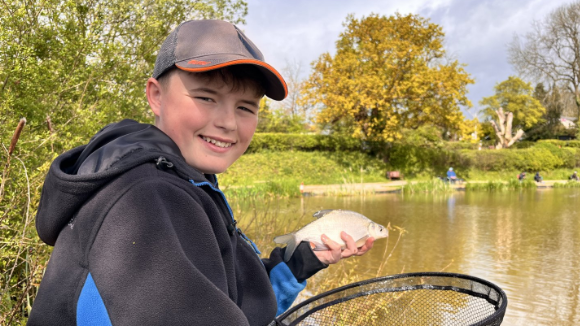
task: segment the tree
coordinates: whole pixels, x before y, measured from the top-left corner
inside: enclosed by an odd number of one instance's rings
[[[299,115],[294,115],[288,114],[279,108],[272,108],[270,104],[270,100],[265,97],[260,101],[259,112],[259,118],[256,132],[267,133],[300,133],[306,131],[306,127],[302,117]]]
[[[142,0],[86,0],[64,1],[60,0],[26,1],[4,0],[0,6],[0,134],[0,161],[3,166],[0,185],[0,275],[0,325],[24,325],[51,249],[41,244],[34,228],[34,217],[45,175],[53,158],[63,151],[87,141],[89,136],[108,123],[123,118],[149,120],[144,88],[147,78],[151,75],[157,51],[170,30],[183,20],[197,18],[223,18],[240,24],[247,11],[247,4],[240,0]],[[15,129],[19,130],[20,139],[16,146],[9,146]],[[26,126],[21,130],[17,126],[22,117],[26,118]]]
[[[576,116],[580,118],[580,0],[559,7],[552,12],[541,22],[534,22],[533,31],[525,35],[523,41],[516,35],[509,47],[509,61],[521,75],[534,78],[540,81],[544,80],[550,84],[554,83],[564,85],[569,92],[574,95],[576,107]]]
[[[435,125],[446,131],[456,132],[464,119],[459,107],[472,105],[466,97],[467,85],[474,82],[457,61],[444,64],[445,52],[442,45],[444,35],[440,27],[419,16],[412,15],[402,16],[398,14],[388,17],[373,14],[359,20],[350,15],[344,24],[345,28],[336,44],[336,54],[323,53],[313,64],[313,71],[305,85],[303,104],[321,108],[317,116],[317,122],[332,131],[342,130],[361,139],[391,141],[401,137],[401,128],[416,128],[426,124]]]
[[[498,120],[497,124],[493,119],[490,122],[495,131],[498,141],[496,145],[496,149],[508,148],[509,147],[523,136],[524,133],[522,129],[518,130],[515,135],[512,135],[512,128],[514,117],[513,113],[511,112],[504,113],[503,109],[504,108],[500,107],[495,111],[497,115]]]
[[[303,82],[300,77],[300,75],[302,68],[301,64],[297,60],[292,62],[287,62],[285,66],[282,71],[286,81],[288,89],[288,94],[287,98],[283,100],[280,104],[284,109],[286,113],[293,117],[297,115],[304,117],[306,116],[305,112],[300,108],[299,102],[301,95],[300,91],[302,87]]]
[[[508,79],[498,84],[494,87],[495,91],[495,95],[483,98],[479,103],[487,107],[483,111],[486,116],[491,119],[497,115],[495,108],[501,107],[513,114],[513,126],[521,128],[525,131],[530,129],[534,126],[543,121],[542,117],[545,112],[545,108],[542,105],[533,95],[533,89],[530,83],[526,83],[519,78],[511,75]]]
[[[561,118],[564,111],[565,103],[562,97],[562,90],[554,84],[549,89],[545,89],[543,83],[538,83],[534,90],[534,96],[542,105],[546,110],[542,117],[543,123],[540,123],[530,130],[526,132],[526,138],[531,140],[544,139],[550,139],[565,133],[565,129],[560,121]]]
[[[123,118],[150,119],[143,91],[146,79],[151,75],[158,48],[171,29],[184,20],[196,18],[222,18],[242,23],[248,7],[242,0],[207,0],[203,1],[183,0],[117,0],[75,1],[47,0],[32,4],[20,1],[4,1],[0,18],[0,125],[25,116],[33,128],[42,125],[49,114],[56,132],[67,132],[85,137],[94,131],[96,126]]]

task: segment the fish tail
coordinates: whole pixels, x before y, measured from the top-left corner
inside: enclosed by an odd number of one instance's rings
[[[274,238],[274,242],[281,244],[286,244],[286,248],[284,256],[284,260],[285,262],[289,261],[290,258],[295,250],[297,245],[295,235],[292,233],[283,235]]]

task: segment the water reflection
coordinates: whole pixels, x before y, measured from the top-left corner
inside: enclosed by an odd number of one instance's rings
[[[390,224],[402,227],[407,231],[389,259],[381,274],[395,274],[403,272],[444,271],[471,275],[491,281],[506,291],[509,303],[503,325],[580,325],[580,235],[578,207],[580,203],[580,189],[550,189],[509,192],[460,192],[444,195],[405,195],[395,194],[361,197],[309,197],[279,201],[267,208],[283,218],[294,220],[282,230],[272,230],[272,235],[261,235],[259,229],[250,230],[249,235],[272,239],[274,235],[285,233],[308,223],[312,213],[320,209],[339,208],[357,211],[384,225]],[[376,277],[378,268],[385,258],[386,241],[380,240],[368,255],[348,261],[343,266],[335,266],[320,277],[326,277],[335,272],[346,280],[347,266],[352,266],[360,279]],[[251,215],[248,208],[239,208],[245,223]],[[396,239],[391,238],[388,245],[392,248]],[[312,292],[317,293],[316,288],[308,288]]]

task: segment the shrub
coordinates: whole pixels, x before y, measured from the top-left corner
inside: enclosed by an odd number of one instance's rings
[[[544,144],[546,143],[556,145],[554,146],[567,147],[580,148],[580,140],[572,140],[566,141],[551,139],[546,139],[544,140],[540,140],[535,144]]]
[[[361,141],[350,137],[334,135],[290,134],[278,133],[256,133],[247,151],[249,153],[255,153],[266,150],[275,151],[287,151],[291,150],[308,151],[359,151],[363,148]]]
[[[492,150],[472,151],[462,151],[459,162],[463,168],[473,168],[485,171],[517,170],[522,171],[547,171],[559,168],[572,168],[580,164],[580,150],[573,148],[559,148],[552,144],[544,143],[533,147],[521,149]]]

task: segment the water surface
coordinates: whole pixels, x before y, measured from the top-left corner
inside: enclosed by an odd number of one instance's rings
[[[544,190],[527,190],[508,192],[461,192],[439,195],[410,195],[394,194],[357,197],[308,197],[278,201],[274,207],[267,208],[284,218],[296,220],[295,226],[306,225],[312,213],[320,209],[339,208],[357,211],[384,225],[390,223],[407,230],[380,275],[389,275],[404,272],[441,271],[472,275],[489,281],[501,287],[508,295],[508,306],[503,325],[580,325],[580,223],[579,219],[580,189],[548,189]],[[386,240],[379,240],[371,252],[364,256],[355,258],[358,274],[364,279],[376,277],[378,267],[383,262]],[[285,226],[285,230],[277,230],[275,235],[289,231],[294,226]],[[393,245],[396,237],[390,236],[389,247]],[[330,273],[331,269],[318,274]]]

